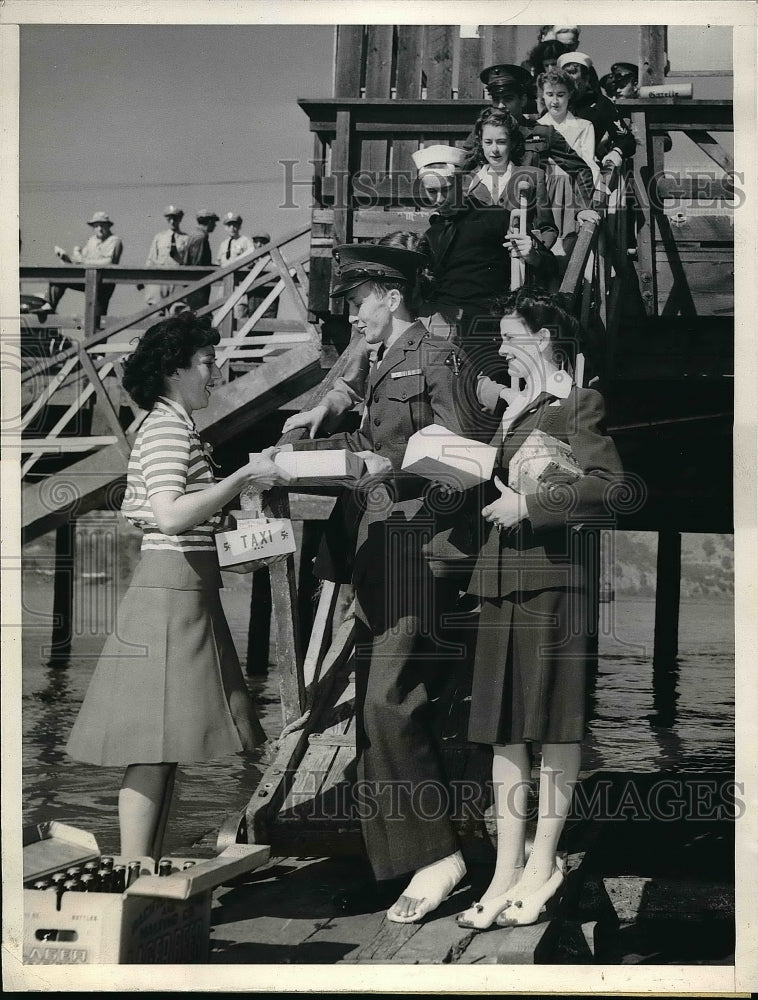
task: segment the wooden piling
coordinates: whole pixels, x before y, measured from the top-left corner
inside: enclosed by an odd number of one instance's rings
[[[72,518],[63,523],[56,529],[52,636],[48,666],[58,668],[68,667],[71,653],[73,616],[73,586],[75,555],[75,535],[76,521]]]
[[[656,596],[653,663],[655,668],[666,668],[674,665],[678,652],[681,562],[681,533],[667,528],[658,533]]]
[[[269,570],[265,568],[252,573],[252,577],[246,667],[246,673],[250,676],[266,676],[268,672],[270,636],[271,632],[272,602]]]

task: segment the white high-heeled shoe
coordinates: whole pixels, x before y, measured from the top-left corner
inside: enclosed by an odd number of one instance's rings
[[[514,892],[517,881],[505,892],[479,901],[455,916],[457,924],[461,927],[482,930],[486,930],[494,924],[496,919],[513,901],[515,897]],[[518,866],[513,872],[523,872],[523,866]]]
[[[561,867],[557,867],[546,882],[538,889],[527,895],[518,897],[516,892],[512,893],[516,897],[509,906],[500,913],[496,920],[497,925],[501,927],[520,926],[526,926],[536,923],[542,914],[547,912],[558,904],[564,880],[564,873]]]

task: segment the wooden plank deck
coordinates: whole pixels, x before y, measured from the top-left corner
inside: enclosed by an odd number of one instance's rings
[[[268,864],[214,891],[211,921],[211,963],[228,964],[510,964],[688,964],[729,964],[734,958],[733,825],[725,818],[704,822],[694,831],[686,822],[640,823],[631,816],[615,816],[614,808],[633,780],[642,798],[660,775],[598,772],[586,776],[588,802],[598,789],[606,788],[608,812],[593,818],[573,817],[565,829],[566,882],[552,915],[527,928],[492,928],[482,932],[458,927],[454,915],[478,900],[490,877],[492,866],[472,859],[464,846],[469,872],[459,887],[435,912],[418,924],[393,924],[385,919],[385,908],[368,899],[360,912],[344,913],[333,898],[365,880],[369,871],[364,857],[314,855],[302,850],[272,857]],[[687,794],[697,795],[699,782],[709,788],[728,779],[727,774],[682,776],[682,788],[692,786]]]

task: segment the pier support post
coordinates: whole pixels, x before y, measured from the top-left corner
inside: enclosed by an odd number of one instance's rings
[[[73,589],[75,554],[75,537],[76,521],[72,518],[56,528],[52,635],[48,666],[58,668],[68,667],[71,653],[73,616]]]
[[[249,617],[246,671],[249,676],[266,676],[268,672],[272,606],[270,579],[268,568],[255,571],[252,575],[251,596]]]
[[[674,665],[678,652],[681,561],[681,532],[667,529],[658,533],[656,596],[653,663],[655,668],[668,668]]]

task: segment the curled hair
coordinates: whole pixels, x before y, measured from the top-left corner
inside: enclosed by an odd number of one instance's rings
[[[523,286],[494,301],[492,307],[492,314],[501,317],[515,315],[521,318],[531,332],[536,333],[543,328],[548,330],[555,359],[565,362],[569,369],[573,371],[577,352],[582,349],[583,333],[581,326],[570,310],[571,298],[563,293],[549,293],[543,289],[535,286],[528,287]]]
[[[542,41],[531,50],[527,57],[527,61],[534,76],[539,77],[545,70],[545,61],[556,61],[559,56],[566,52],[570,51],[569,47],[563,43],[555,39]]]
[[[570,99],[574,94],[576,90],[575,82],[571,76],[559,69],[551,69],[540,74],[537,80],[537,85],[540,90],[544,89],[546,84],[561,85],[565,87]]]
[[[488,125],[505,129],[509,145],[509,159],[516,165],[520,164],[525,152],[525,140],[517,121],[507,110],[490,106],[482,110],[476,120],[472,134],[472,150],[469,169],[483,165],[486,161],[482,145],[483,128]]]
[[[151,409],[157,400],[166,390],[166,378],[181,369],[188,368],[195,353],[205,347],[218,344],[221,337],[206,318],[198,318],[192,311],[186,311],[155,324],[146,330],[134,351],[124,363],[124,372],[122,384],[134,402],[142,409]]]

